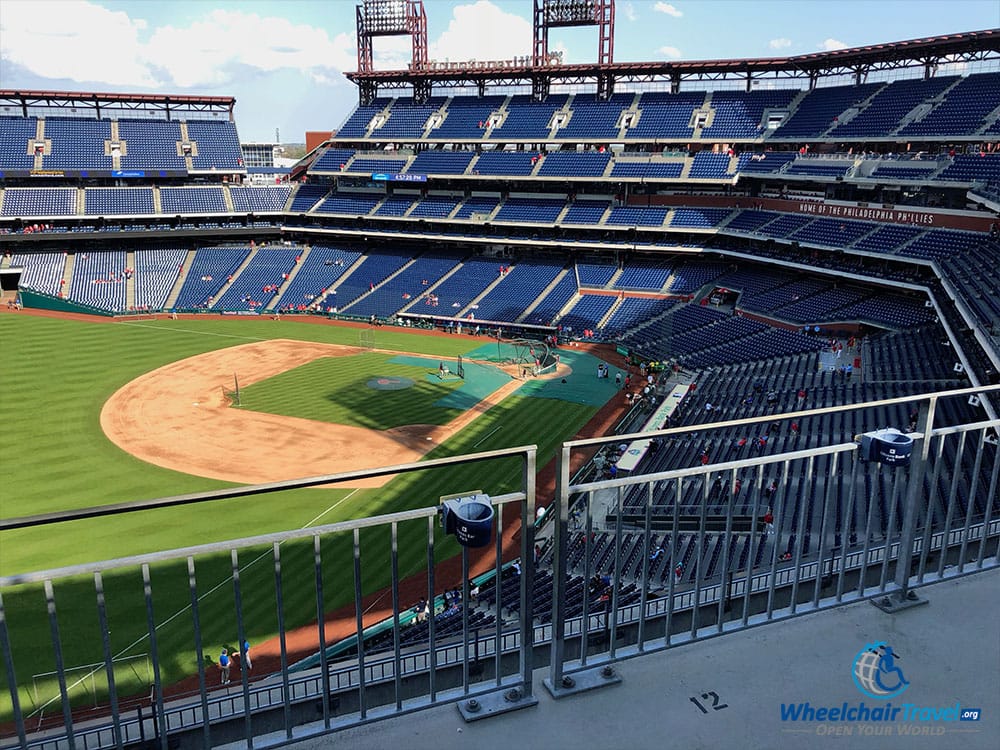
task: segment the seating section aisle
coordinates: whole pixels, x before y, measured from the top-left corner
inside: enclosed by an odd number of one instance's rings
[[[834,137],[880,137],[887,136],[898,128],[903,117],[910,113],[917,105],[938,95],[947,87],[956,81],[956,77],[941,76],[928,79],[911,79],[896,81],[887,86],[876,94],[865,108],[854,118],[833,128],[830,135]]]
[[[447,218],[459,203],[458,199],[446,196],[435,196],[431,195],[424,198],[418,202],[409,215],[412,218]]]
[[[694,133],[691,124],[694,110],[704,104],[705,92],[681,92],[677,93],[655,92],[644,92],[641,97],[639,105],[640,115],[636,123],[626,131],[626,138],[671,138],[690,139]]]
[[[456,266],[460,259],[454,256],[440,256],[429,254],[417,258],[398,273],[352,304],[340,310],[345,314],[353,316],[367,317],[374,315],[380,318],[386,318],[394,314],[420,296],[423,292]],[[453,315],[458,309],[436,311],[443,315]]]
[[[463,262],[460,268],[434,288],[432,293],[425,291],[433,284],[429,278],[420,278],[421,291],[413,296],[417,300],[408,311],[417,314],[433,314],[445,316],[454,316],[459,311],[467,306],[492,283],[498,278],[498,262],[491,258],[472,258]]]
[[[350,115],[345,123],[338,129],[337,134],[339,138],[363,138],[369,126],[374,117],[383,111],[390,100],[386,98],[378,98],[370,105],[357,107]]]
[[[362,255],[359,251],[339,248],[321,244],[312,245],[308,255],[302,262],[299,271],[283,291],[279,303],[280,308],[288,310],[299,310],[308,307],[325,294],[328,288],[334,284]],[[324,308],[332,308],[337,306],[337,294],[331,294],[324,300]]]
[[[344,171],[349,161],[355,154],[354,149],[334,148],[327,148],[316,160],[310,168],[310,172],[327,172]]]
[[[135,307],[139,310],[158,310],[162,309],[178,278],[187,253],[186,249],[179,247],[167,248],[145,249],[135,251]]]
[[[424,104],[418,104],[410,100],[399,99],[394,102],[387,119],[381,128],[376,128],[372,134],[372,138],[397,138],[418,139],[423,135],[432,114],[441,107],[444,102],[444,97],[432,97]]]
[[[219,310],[249,310],[262,311],[279,292],[280,288],[294,267],[303,249],[297,247],[275,247],[265,246],[257,249],[252,258],[234,279],[223,295],[216,300],[212,307]]]
[[[863,102],[885,84],[873,83],[854,86],[820,87],[814,89],[805,95],[794,112],[774,132],[771,138],[799,138],[820,136],[839,121],[839,116],[849,109]]]
[[[702,130],[702,139],[750,139],[759,138],[764,132],[764,113],[769,110],[784,110],[799,92],[793,89],[765,89],[749,92],[723,90],[713,92],[711,106],[715,111],[712,124]]]
[[[245,245],[213,247],[199,249],[194,258],[190,268],[185,268],[183,273],[184,281],[173,306],[177,310],[192,309],[204,309],[211,306],[215,296],[225,283],[230,275],[234,274],[250,253],[250,248]]]
[[[336,290],[336,306],[342,311],[361,296],[371,291],[388,277],[396,272],[412,260],[412,254],[402,251],[370,252],[355,269],[350,276],[339,285]]]
[[[574,273],[567,273],[538,303],[524,320],[532,324],[543,325],[553,325],[557,316],[578,291],[577,282]]]
[[[518,261],[506,274],[498,284],[478,302],[478,307],[475,311],[476,318],[482,320],[514,322],[556,277],[563,267],[562,263],[538,259]]]
[[[618,297],[611,295],[585,294],[576,301],[566,314],[561,317],[558,322],[563,328],[578,335],[586,330],[597,329],[602,319],[618,301]]]
[[[329,193],[330,187],[323,185],[314,185],[307,184],[298,186],[289,211],[296,213],[303,213],[308,211],[314,207],[321,199]]]

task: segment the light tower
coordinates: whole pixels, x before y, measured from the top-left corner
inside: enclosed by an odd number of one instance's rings
[[[360,74],[373,72],[373,38],[377,36],[394,36],[409,35],[412,41],[411,72],[426,69],[428,57],[427,17],[422,0],[364,0],[356,9],[357,37],[357,69]],[[371,104],[377,93],[377,86],[373,81],[363,80],[360,85],[361,104]],[[422,82],[414,85],[414,99],[419,102],[426,101],[430,94],[430,82]]]
[[[585,26],[599,26],[598,65],[604,66],[613,62],[614,24],[614,0],[534,0],[533,27],[533,65],[539,67],[549,63],[548,34],[550,28]],[[613,82],[611,73],[598,76],[598,98],[605,99],[611,95]],[[533,84],[533,92],[537,99],[547,95],[548,81],[538,77]]]

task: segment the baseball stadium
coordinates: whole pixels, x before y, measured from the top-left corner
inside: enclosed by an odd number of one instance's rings
[[[356,5],[356,107],[285,174],[258,179],[241,144],[232,97],[0,89],[0,451],[5,482],[0,521],[0,750],[308,746],[508,747],[673,746],[680,746],[822,747],[847,734],[883,747],[994,747],[1000,728],[997,574],[1000,543],[1000,30],[992,29],[776,58],[615,62],[615,0],[533,0],[532,51],[512,60],[445,62],[430,59],[424,0],[364,0]],[[598,37],[594,63],[565,63],[549,32],[585,26]],[[407,42],[410,64],[387,71],[372,64],[382,36]]]

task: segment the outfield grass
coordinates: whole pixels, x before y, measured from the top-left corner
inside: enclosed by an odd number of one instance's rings
[[[459,409],[435,406],[436,402],[463,386],[461,380],[428,380],[426,375],[434,373],[431,368],[389,362],[395,355],[372,352],[348,357],[324,357],[241,389],[241,409],[250,410],[380,430],[413,424],[445,424],[464,412]],[[366,385],[371,378],[379,375],[402,376],[414,380],[411,387],[399,390],[375,390]]]
[[[356,345],[358,329],[281,322],[216,319],[104,324],[9,315],[0,316],[0,340],[4,340],[4,367],[0,369],[0,455],[4,456],[5,491],[0,498],[0,516],[9,517],[225,487],[225,483],[166,470],[132,458],[104,438],[99,425],[100,406],[117,388],[141,374],[170,362],[222,347],[276,337]],[[496,494],[519,488],[521,470],[515,459],[400,476],[380,490],[313,489],[97,519],[0,534],[0,571],[2,575],[292,529],[437,504],[439,496],[478,488]],[[431,452],[430,458],[534,443],[539,446],[539,468],[552,456],[559,442],[579,430],[596,408],[557,400],[512,396]],[[165,622],[188,605],[187,572],[182,562],[154,567],[154,609],[163,680],[168,684],[194,671],[195,657],[189,614]],[[24,706],[30,706],[31,675],[53,669],[54,660],[41,587],[20,585],[2,591]],[[91,577],[61,581],[55,588],[65,665],[95,663],[103,660]],[[229,555],[197,558],[203,643],[210,654],[236,638],[235,608]],[[113,653],[146,653],[146,610],[138,571],[121,569],[104,575]],[[251,563],[268,549],[240,553],[244,622],[251,641],[258,643],[276,634],[273,570],[267,558]],[[311,541],[282,546],[285,625],[289,628],[315,620],[316,610]],[[351,601],[350,539],[324,537],[324,611]],[[469,340],[415,335],[393,329],[377,329],[375,346],[449,358],[471,348]],[[368,593],[388,584],[388,534],[365,532],[363,588]],[[425,569],[425,522],[399,526],[400,573],[404,576]],[[11,715],[6,687],[0,693],[0,720]],[[439,560],[457,550],[448,539],[437,546]]]

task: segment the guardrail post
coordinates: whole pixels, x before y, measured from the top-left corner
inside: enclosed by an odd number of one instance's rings
[[[564,674],[566,610],[566,578],[568,574],[567,543],[569,507],[570,466],[571,448],[563,443],[558,459],[555,503],[557,516],[554,532],[554,576],[550,676],[542,681],[553,698],[560,698],[606,685],[619,683],[621,679],[610,664],[582,669],[570,675]],[[581,656],[584,655],[589,618],[585,605],[581,626]],[[589,581],[585,581],[585,597],[589,597]],[[620,507],[617,516],[621,517]]]
[[[932,397],[927,404],[922,404],[919,408],[917,431],[922,433],[920,450],[912,453],[910,462],[902,531],[900,536],[895,571],[895,589],[886,595],[872,600],[873,604],[884,612],[892,613],[915,606],[926,604],[928,600],[918,597],[915,591],[909,589],[909,584],[916,531],[916,525],[919,514],[918,503],[921,499],[926,461],[929,454],[937,397]],[[888,559],[891,542],[891,527],[887,531],[885,556]],[[884,577],[879,586],[887,584]],[[960,469],[956,465],[955,472]]]
[[[524,496],[520,503],[519,647],[520,664],[518,684],[512,686],[502,687],[458,703],[459,714],[468,722],[536,705],[538,700],[533,693],[534,647],[534,618],[533,603],[535,574],[534,535],[536,492],[536,464],[537,446],[522,448],[522,488]],[[469,600],[468,549],[463,546],[463,607],[467,607]],[[468,695],[468,624],[466,620],[463,624],[464,645],[463,686]],[[496,516],[494,534],[502,534],[502,519],[504,508],[501,504]],[[498,628],[502,581],[497,578]]]

